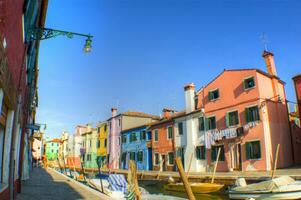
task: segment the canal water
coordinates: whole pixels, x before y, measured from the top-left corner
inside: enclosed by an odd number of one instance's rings
[[[159,181],[150,181],[142,180],[144,181],[139,181],[139,186],[144,188],[145,189],[151,194],[160,194],[173,196],[185,198],[188,198],[186,194],[187,193],[179,192],[168,191],[164,189],[164,185],[168,183],[167,182]],[[229,199],[227,194],[226,194],[225,190],[221,190],[220,192],[209,194],[203,194],[195,195],[196,199],[199,200],[227,200]]]

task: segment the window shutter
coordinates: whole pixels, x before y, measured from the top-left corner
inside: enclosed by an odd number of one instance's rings
[[[250,120],[249,113],[249,109],[247,107],[245,110],[245,117],[247,124]]]
[[[246,86],[246,80],[244,80],[243,83],[243,88],[246,89],[247,89]]]
[[[209,92],[209,100],[212,100],[213,98],[213,93],[211,92]]]
[[[225,117],[226,121],[226,126],[229,127],[230,126],[229,117],[229,113],[227,113]]]

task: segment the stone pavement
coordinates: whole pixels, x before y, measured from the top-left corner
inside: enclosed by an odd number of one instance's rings
[[[21,194],[17,194],[17,200],[70,200],[89,199],[93,200],[102,199],[109,199],[96,191],[95,192],[91,189],[80,185],[73,180],[70,179],[65,176],[58,173],[50,169],[46,170],[42,168],[34,168],[30,175],[31,175],[30,179],[26,181],[22,182],[22,189]]]

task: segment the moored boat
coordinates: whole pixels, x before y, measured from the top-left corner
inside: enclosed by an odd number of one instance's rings
[[[193,192],[193,193],[200,194],[211,193],[216,192],[223,188],[224,185],[213,183],[190,183],[191,188]],[[164,189],[171,191],[181,192],[185,192],[186,191],[184,186],[183,183],[170,183],[166,185],[165,184]]]
[[[301,197],[301,181],[296,181],[290,177],[288,176],[284,176],[270,180],[264,181],[257,183],[246,185],[244,179],[240,179],[240,183],[239,185],[229,190],[229,195],[230,199],[256,199],[273,200],[296,199],[300,199]],[[242,181],[243,184],[241,184]]]

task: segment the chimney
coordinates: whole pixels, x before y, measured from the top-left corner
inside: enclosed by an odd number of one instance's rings
[[[266,65],[268,74],[272,75],[273,76],[277,76],[276,68],[274,60],[274,56],[273,53],[266,51],[264,51],[262,57],[263,55],[263,57],[265,60]]]
[[[112,117],[115,117],[117,114],[117,108],[113,108],[115,107],[111,108]]]
[[[175,111],[171,109],[167,108],[165,108],[161,111],[163,112],[163,117],[166,118],[170,118],[173,114]]]
[[[187,84],[184,88],[185,94],[185,99],[186,113],[189,113],[195,110],[195,87],[194,83],[189,83],[191,84]]]

